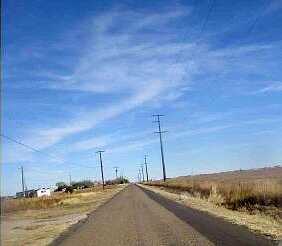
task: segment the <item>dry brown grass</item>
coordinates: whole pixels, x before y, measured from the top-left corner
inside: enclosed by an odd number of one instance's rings
[[[8,213],[21,210],[34,209],[50,208],[51,207],[56,206],[63,200],[68,199],[68,197],[66,196],[60,195],[62,196],[55,196],[39,198],[29,198],[13,199],[5,200],[3,203],[3,211],[4,213]]]
[[[256,211],[258,210],[262,212],[268,213],[272,216],[277,217],[281,217],[282,201],[282,167],[274,167],[276,168],[258,169],[257,174],[255,170],[245,171],[239,171],[216,174],[202,175],[182,177],[170,179],[167,182],[155,181],[148,184],[151,185],[162,187],[175,192],[189,192],[191,195],[207,199],[217,205],[220,205],[230,209],[237,210],[244,209],[250,212]],[[265,172],[267,178],[263,178],[263,172]],[[248,173],[250,174],[248,179]]]
[[[35,209],[43,209],[62,206],[64,204],[68,203],[67,200],[72,201],[74,197],[79,198],[80,194],[94,192],[98,192],[102,191],[102,187],[98,186],[96,187],[80,190],[78,190],[71,194],[67,193],[53,193],[52,196],[48,197],[34,198],[27,198],[11,199],[3,200],[2,205],[2,209],[3,214],[22,210]],[[106,190],[108,190],[114,188],[114,186],[106,186]]]

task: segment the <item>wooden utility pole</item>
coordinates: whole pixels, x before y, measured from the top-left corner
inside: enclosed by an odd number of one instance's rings
[[[144,161],[146,174],[146,178],[147,182],[149,181],[148,174],[147,161],[147,155],[144,156]]]
[[[99,151],[95,152],[99,154],[100,164],[101,173],[102,181],[103,191],[104,189],[105,184],[104,181],[103,166],[102,157],[102,153],[106,151],[99,150],[101,151]]]
[[[139,168],[138,173],[138,181],[140,184],[141,180],[141,172]]]
[[[118,169],[117,165],[115,168],[114,166],[116,179],[118,179],[118,174],[117,176]]]
[[[156,121],[153,122],[158,123],[158,131],[154,133],[158,133],[159,135],[160,146],[161,156],[162,163],[163,175],[163,180],[165,183],[166,179],[166,172],[164,156],[163,144],[162,137],[162,133],[164,133],[167,131],[162,131],[161,128],[160,117],[164,116],[165,115],[156,114],[158,115],[154,115],[152,116],[157,118]]]
[[[21,167],[21,175],[22,189],[23,197],[25,197],[26,196],[25,191],[24,176],[24,170],[22,165]]]
[[[141,167],[142,180],[144,183],[145,180],[144,175],[144,171],[143,164],[140,165]]]

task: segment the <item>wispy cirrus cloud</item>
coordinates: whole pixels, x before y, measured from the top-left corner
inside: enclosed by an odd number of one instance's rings
[[[262,94],[269,93],[282,92],[282,82],[271,82],[267,83],[270,84],[252,93],[255,94]]]
[[[53,71],[43,71],[47,75],[45,82],[40,78],[40,87],[63,93],[72,92],[96,96],[107,96],[100,105],[93,110],[91,105],[84,105],[84,112],[75,112],[71,118],[58,121],[57,126],[53,127],[48,126],[29,131],[26,138],[28,143],[34,143],[40,148],[47,148],[71,136],[94,128],[101,123],[119,116],[124,113],[146,104],[162,103],[168,101],[176,102],[186,91],[197,85],[197,76],[212,76],[216,73],[223,71],[227,74],[235,69],[252,72],[263,66],[258,62],[254,62],[253,55],[262,52],[269,52],[276,48],[272,45],[265,45],[255,44],[229,48],[216,48],[207,40],[200,42],[196,45],[197,40],[190,39],[186,41],[179,38],[180,29],[175,26],[176,22],[185,19],[192,14],[193,9],[181,6],[174,8],[163,8],[158,14],[154,13],[138,11],[130,11],[120,8],[107,11],[89,19],[76,28],[82,30],[73,30],[76,36],[83,37],[82,45],[79,39],[72,37],[73,43],[80,47],[76,52],[75,62],[67,63],[64,74]],[[248,62],[242,63],[242,58]],[[39,70],[37,74],[42,74]],[[61,49],[64,47],[62,42]],[[69,34],[65,37],[69,38]]]
[[[32,130],[28,133],[27,142],[34,143],[40,148],[48,147],[71,135],[91,129],[101,122],[118,116],[148,102],[160,99],[165,100],[176,100],[182,93],[173,91],[182,86],[181,79],[184,73],[185,63],[172,66],[174,56],[180,52],[190,50],[193,45],[177,43],[170,40],[163,41],[152,38],[154,31],[148,31],[146,39],[138,41],[144,29],[169,27],[170,23],[189,14],[191,10],[184,8],[166,10],[162,13],[156,14],[151,14],[126,11],[110,11],[93,18],[89,23],[86,35],[91,40],[80,53],[77,64],[72,68],[72,72],[64,75],[48,72],[47,83],[40,83],[41,87],[61,91],[73,91],[116,96],[120,98],[114,101],[105,101],[104,106],[91,111],[85,104],[85,113],[79,113],[70,119],[58,124],[59,126]],[[130,22],[129,26],[122,26]],[[112,28],[118,31],[112,32]]]

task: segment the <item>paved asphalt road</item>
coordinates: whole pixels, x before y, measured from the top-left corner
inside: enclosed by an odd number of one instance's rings
[[[205,213],[187,207],[167,199],[151,191],[146,190],[135,185],[130,185],[119,193],[112,199],[92,213],[87,220],[73,227],[67,232],[58,238],[52,245],[74,246],[81,245],[85,246],[89,245],[116,246],[153,245],[222,245],[227,246],[232,245],[236,246],[243,245],[273,245],[272,242],[254,234],[249,231],[244,227],[231,224],[219,218],[213,217]]]

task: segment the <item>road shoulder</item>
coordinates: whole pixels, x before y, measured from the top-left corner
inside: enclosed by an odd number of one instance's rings
[[[168,201],[169,200],[175,202],[190,209],[190,215],[195,217],[199,216],[201,218],[205,220],[205,216],[210,217],[218,224],[227,225],[225,226],[230,227],[230,233],[233,229],[247,238],[260,241],[261,240],[263,244],[268,245],[268,242],[272,242],[269,244],[272,245],[278,243],[278,238],[273,236],[263,234],[259,231],[255,230],[250,230],[252,229],[246,226],[246,225],[246,221],[242,220],[242,217],[235,217],[240,216],[240,212],[232,211],[225,211],[225,213],[222,213],[222,208],[213,206],[202,201],[200,199],[196,200],[182,194],[177,194],[165,191],[160,188],[142,185],[138,185],[142,189],[153,199],[159,200],[162,205],[166,206],[169,211],[172,206]],[[198,224],[196,218],[194,227],[198,227],[198,230],[202,230],[202,226],[199,225]],[[156,198],[153,194],[159,195],[165,199]],[[280,229],[282,229],[278,225],[276,229],[278,234]],[[210,234],[208,231],[203,230],[202,233]],[[240,222],[240,221],[245,223],[241,223],[237,223],[236,219]],[[175,214],[181,217],[181,214]],[[185,219],[189,220],[189,218],[181,218]],[[256,219],[253,223],[257,223]],[[265,226],[263,223],[261,226]],[[268,226],[271,228],[271,225]],[[251,218],[247,218],[246,220]],[[209,221],[206,222],[209,223]]]

